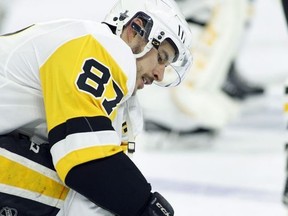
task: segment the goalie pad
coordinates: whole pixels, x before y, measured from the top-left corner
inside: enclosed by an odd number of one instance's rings
[[[207,128],[217,130],[222,129],[238,115],[241,108],[240,102],[232,99],[220,90],[214,92],[197,89],[191,89],[185,85],[181,85],[176,88],[170,89],[166,89],[156,86],[152,86],[144,91],[138,93],[143,108],[143,112],[145,121],[152,121],[160,124],[174,131],[188,131],[199,128]],[[153,98],[149,97],[153,94]]]
[[[248,0],[222,0],[206,1],[208,0],[202,2],[202,9],[200,6],[189,14],[186,8],[193,8],[192,0],[189,7],[189,1],[186,1],[184,10],[187,18],[192,17],[202,20],[206,19],[206,24],[203,28],[197,24],[190,23],[190,26],[194,35],[194,43],[192,48],[192,52],[194,56],[194,64],[187,77],[185,82],[197,89],[219,90],[226,78],[231,62],[235,59],[237,51],[238,51],[248,18]],[[200,15],[204,13],[204,18]]]

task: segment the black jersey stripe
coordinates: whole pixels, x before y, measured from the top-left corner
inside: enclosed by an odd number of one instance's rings
[[[11,212],[11,215],[26,216],[56,216],[59,211],[59,209],[55,207],[46,205],[42,203],[32,200],[21,197],[16,196],[0,192],[0,215],[10,215],[9,212]],[[7,214],[4,213],[6,212]]]
[[[48,134],[49,142],[52,145],[56,143],[61,140],[65,139],[65,137],[71,134],[84,132],[99,131],[114,130],[112,123],[110,119],[104,116],[98,116],[94,117],[80,117],[67,120],[66,122],[59,125],[53,128]]]

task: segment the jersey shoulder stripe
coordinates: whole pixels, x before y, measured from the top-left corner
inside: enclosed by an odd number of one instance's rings
[[[67,120],[66,122],[59,125],[54,128],[50,131],[48,135],[49,139],[49,145],[53,145],[61,140],[65,139],[68,136],[72,134],[85,132],[100,131],[114,131],[114,128],[112,127],[110,119],[104,116],[97,116],[93,117],[80,117]]]

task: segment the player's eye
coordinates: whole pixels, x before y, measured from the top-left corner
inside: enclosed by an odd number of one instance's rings
[[[167,53],[162,51],[158,51],[158,63],[161,65],[165,65],[166,67],[169,63],[168,58],[169,60]]]

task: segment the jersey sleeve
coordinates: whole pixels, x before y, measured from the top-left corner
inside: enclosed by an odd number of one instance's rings
[[[61,179],[64,181],[67,174],[72,168],[80,164],[93,160],[110,156],[123,151],[120,145],[121,139],[114,129],[112,123],[117,114],[117,108],[122,99],[128,94],[128,90],[127,83],[128,77],[122,69],[103,46],[91,35],[85,35],[66,42],[59,46],[40,68],[40,77],[43,93],[47,122],[49,143],[52,145],[51,151],[54,165]]]

